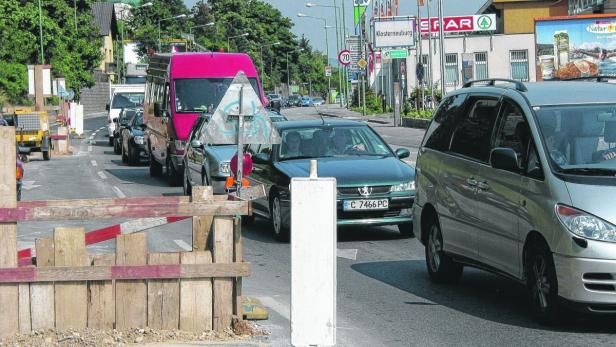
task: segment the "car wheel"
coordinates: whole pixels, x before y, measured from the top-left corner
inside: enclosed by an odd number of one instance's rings
[[[415,236],[413,230],[413,224],[411,223],[406,223],[404,224],[400,224],[398,225],[398,229],[400,233],[403,238],[414,238]]]
[[[425,248],[427,269],[431,280],[437,283],[456,283],[460,278],[464,267],[450,258],[443,250],[443,240],[441,231],[437,220],[433,220],[428,227],[428,240]]]
[[[160,177],[162,174],[162,165],[156,161],[151,152],[150,150],[149,152],[149,168],[150,176],[155,177]]]
[[[173,164],[172,164],[170,159],[167,159],[166,164],[166,169],[168,184],[173,187],[181,186],[182,182],[181,183],[182,178],[178,173]],[[166,157],[169,158],[169,156]]]
[[[277,193],[274,193],[270,200],[270,220],[273,228],[274,234],[274,238],[278,241],[285,242],[289,240],[289,230],[283,226],[282,214],[282,210],[281,206],[280,199]]]
[[[192,186],[189,181],[188,176],[188,170],[184,170],[183,179],[183,191],[184,195],[189,196],[193,195],[192,194]]]
[[[109,146],[113,146],[114,138],[114,136],[109,136],[109,138],[108,142]]]
[[[129,162],[129,158],[127,154],[123,145],[122,146],[121,151],[121,155],[122,161],[123,163],[127,163]]]
[[[527,286],[530,304],[532,313],[536,320],[542,324],[549,325],[553,325],[559,322],[560,318],[560,309],[558,301],[558,287],[555,267],[552,255],[547,245],[540,241],[536,241],[529,245],[526,256],[526,266]]]
[[[114,144],[114,153],[117,154],[121,154],[121,148],[122,144],[120,143],[119,139],[115,139]]]
[[[130,147],[130,145],[129,144],[128,153],[128,162],[130,166],[134,166],[138,165],[139,161],[139,154],[137,149],[135,148]]]

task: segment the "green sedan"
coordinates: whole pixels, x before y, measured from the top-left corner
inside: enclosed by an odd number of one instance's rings
[[[411,155],[407,149],[400,148],[394,152],[373,129],[363,123],[345,120],[286,121],[274,123],[282,139],[282,144],[247,145],[246,150],[253,156],[254,172],[248,177],[252,185],[265,184],[267,196],[253,203],[254,213],[271,220],[276,240],[284,241],[289,239],[290,217],[290,195],[289,186],[292,177],[309,177],[309,165],[311,159],[318,160],[318,173],[320,177],[336,177],[338,189],[337,200],[337,222],[339,226],[370,226],[397,225],[402,236],[413,237],[411,210],[415,195],[415,169],[401,160]]]

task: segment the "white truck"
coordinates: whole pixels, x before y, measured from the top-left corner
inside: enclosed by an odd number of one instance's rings
[[[145,84],[110,84],[110,104],[107,104],[108,118],[108,123],[109,145],[113,145],[114,137],[114,131],[117,124],[112,121],[118,117],[123,108],[142,108],[144,99],[145,89]]]

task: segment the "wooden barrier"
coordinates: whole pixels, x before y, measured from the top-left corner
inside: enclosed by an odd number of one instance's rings
[[[250,212],[248,202],[224,200],[211,194],[211,187],[194,187],[192,197],[149,197],[118,199],[98,199],[31,201],[17,202],[15,188],[15,157],[14,128],[0,126],[0,306],[3,310],[0,326],[0,337],[52,328],[60,330],[89,328],[98,329],[123,329],[134,328],[179,329],[197,332],[209,330],[223,331],[231,326],[232,316],[242,317],[238,296],[241,295],[241,278],[251,274],[250,264],[242,261],[239,216]],[[147,232],[132,232],[126,235],[116,230],[86,234],[83,228],[55,228],[52,236],[35,240],[36,266],[18,266],[18,256],[29,257],[31,250],[17,251],[17,221],[35,221],[86,220],[120,218],[166,218],[170,221],[180,220],[192,216],[193,252],[147,253]],[[87,255],[85,246],[101,239],[116,239],[116,254]]]

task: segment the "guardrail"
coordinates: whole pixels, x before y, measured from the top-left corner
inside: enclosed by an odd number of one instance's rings
[[[210,187],[194,187],[192,198],[180,197],[145,197],[118,199],[86,199],[76,200],[16,201],[15,168],[15,130],[11,127],[0,127],[0,307],[4,308],[0,322],[0,336],[53,328],[60,330],[89,328],[106,329],[152,328],[197,331],[213,330],[222,331],[231,326],[233,316],[242,319],[240,296],[243,276],[251,275],[250,264],[242,261],[241,222],[239,216],[249,214],[249,203],[244,201],[215,200]],[[166,222],[192,216],[193,252],[147,253],[147,233],[140,227],[126,228],[131,234],[124,234],[112,227],[86,234],[83,228],[56,227],[52,236],[35,240],[35,265],[19,266],[18,257],[29,258],[32,250],[17,251],[17,221],[49,221],[130,218],[164,218]],[[89,255],[86,251],[86,244],[113,238],[117,239],[115,254]]]

